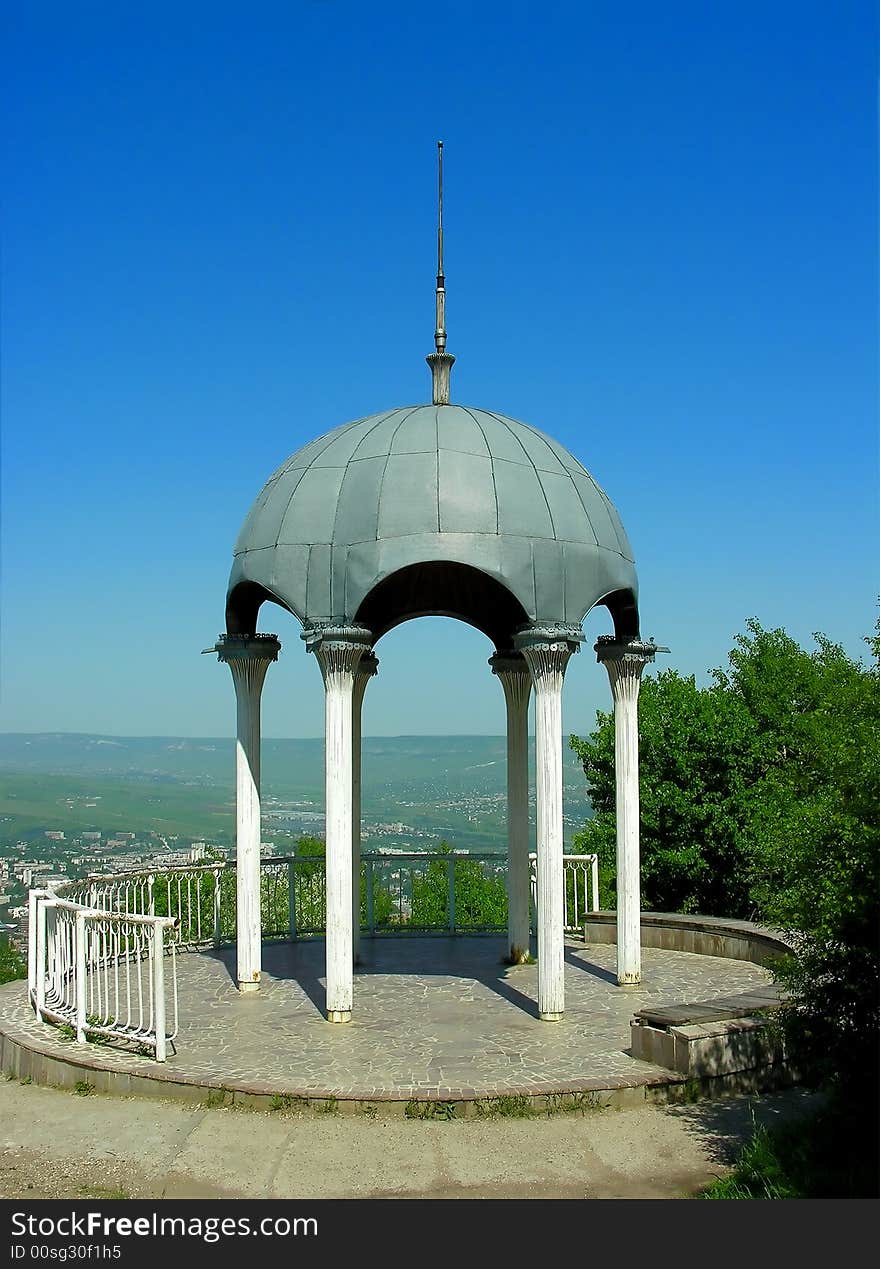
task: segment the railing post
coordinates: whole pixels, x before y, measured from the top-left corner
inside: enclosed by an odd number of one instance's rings
[[[448,917],[448,930],[450,934],[454,934],[455,930],[456,917],[455,908],[455,856],[450,856],[447,861]]]
[[[36,921],[35,980],[35,1006],[38,1019],[42,1021],[42,1016],[45,1003],[45,988],[47,971],[46,954],[46,926],[47,918],[46,913],[47,901],[44,896],[39,895],[37,900]]]
[[[87,1003],[87,982],[86,917],[84,912],[78,911],[75,915],[75,973],[76,995],[76,1043],[86,1044]]]
[[[147,881],[148,905],[148,915],[152,916],[155,915],[155,900],[154,885],[155,879],[153,874],[149,874]]]
[[[166,1023],[164,969],[164,928],[161,923],[155,922],[152,933],[152,961],[154,1012],[154,1026],[156,1042],[156,1062],[166,1062]]]
[[[290,859],[287,866],[288,874],[288,920],[289,936],[291,940],[296,940],[297,934],[296,892],[295,885],[296,860]]]
[[[29,892],[28,907],[28,950],[27,954],[28,974],[28,998],[30,1003],[35,1004],[37,975],[36,971],[37,963],[37,931],[40,891],[32,888]]]
[[[58,909],[53,904],[51,908],[46,914],[45,937],[45,979],[51,983],[52,991],[58,994],[60,990],[60,975],[58,937]]]
[[[366,858],[366,909],[367,927],[371,936],[375,935],[374,891],[374,879],[373,862],[372,858]]]
[[[530,898],[531,903],[530,922],[530,933],[535,932],[536,927],[537,905],[537,858],[535,853],[530,853],[529,860]]]
[[[213,933],[212,937],[214,947],[218,947],[221,942],[221,870],[218,866],[214,871],[213,904]]]
[[[592,888],[591,905],[591,912],[599,912],[599,886],[598,863],[598,856],[594,853],[591,858],[591,884]]]

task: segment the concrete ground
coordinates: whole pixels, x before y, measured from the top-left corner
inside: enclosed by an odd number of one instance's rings
[[[168,1101],[87,1096],[0,1079],[0,1198],[400,1198],[677,1198],[691,1196],[726,1171],[756,1122],[770,1124],[806,1112],[816,1099],[802,1090],[673,1106],[653,1106],[523,1119],[444,1121],[188,1106]]]

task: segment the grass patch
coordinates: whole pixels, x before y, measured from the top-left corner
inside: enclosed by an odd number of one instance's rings
[[[205,1099],[205,1106],[209,1109],[214,1109],[234,1105],[235,1099],[234,1091],[223,1087],[208,1090]]]
[[[476,1116],[482,1119],[507,1118],[530,1118],[541,1112],[534,1106],[529,1097],[522,1095],[502,1095],[497,1097],[484,1099],[474,1102],[473,1106]]]
[[[299,1095],[277,1094],[272,1096],[270,1103],[270,1110],[280,1112],[288,1112],[295,1109],[299,1110],[308,1108],[310,1103],[308,1099]]]
[[[456,1118],[456,1108],[454,1102],[446,1101],[420,1101],[416,1099],[410,1099],[406,1105],[404,1111],[405,1117],[409,1119],[432,1120],[443,1120],[450,1121]]]
[[[690,1078],[680,1084],[670,1086],[667,1095],[668,1102],[676,1104],[693,1104],[702,1100],[703,1095],[701,1082],[697,1079]]]
[[[321,1102],[317,1107],[319,1113],[328,1114],[336,1114],[338,1111],[338,1100],[334,1097],[329,1097]]]
[[[88,1096],[94,1093],[96,1087],[91,1082],[84,1080],[78,1080],[74,1085],[73,1091],[76,1096]]]
[[[582,1115],[590,1114],[607,1109],[600,1093],[595,1091],[583,1091],[571,1093],[549,1094],[546,1099],[546,1103],[543,1113],[549,1116],[560,1114],[573,1114],[578,1113]]]
[[[107,1199],[126,1200],[132,1197],[124,1190],[118,1187],[107,1187],[86,1185],[79,1188],[79,1193],[84,1197],[98,1199]]]
[[[731,1174],[715,1182],[698,1197],[708,1199],[870,1198],[878,1196],[878,1150],[873,1119],[852,1109],[842,1109],[839,1103],[831,1103],[809,1117],[771,1129],[756,1125],[751,1140],[744,1148]]]

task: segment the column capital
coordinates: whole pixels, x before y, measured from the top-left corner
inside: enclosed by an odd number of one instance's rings
[[[536,693],[552,686],[556,690],[561,690],[562,679],[570,657],[578,651],[583,635],[577,627],[555,624],[535,625],[522,628],[514,637],[514,646],[523,656],[529,668]]]
[[[316,654],[327,688],[336,683],[338,676],[351,676],[352,682],[364,655],[371,655],[372,633],[365,627],[357,625],[338,625],[329,623],[310,627],[300,635],[305,642],[307,651]],[[376,667],[379,661],[373,656]]]
[[[264,660],[268,662],[277,660],[282,645],[275,634],[264,634],[221,634],[213,647],[203,650],[203,654],[217,653],[218,661],[226,663],[237,661],[259,661]]]
[[[632,663],[633,667],[637,665],[642,667],[654,661],[656,652],[669,650],[658,646],[652,641],[644,641],[636,639],[622,640],[613,635],[599,636],[594,648],[598,662],[603,664],[611,661]]]
[[[361,657],[358,663],[357,670],[358,677],[362,677],[368,679],[377,675],[380,662],[371,649],[362,653]]]
[[[512,711],[527,710],[532,688],[532,673],[529,663],[523,654],[512,650],[494,653],[488,662],[493,674],[499,678],[507,704],[509,720]]]
[[[531,651],[554,652],[567,651],[570,655],[578,651],[585,637],[578,626],[559,623],[534,623],[520,628],[514,635],[513,644],[515,651],[525,654]]]
[[[371,678],[378,673],[379,660],[372,651],[368,650],[362,653],[354,668],[353,689],[353,697],[356,725],[360,736],[360,714],[367,686]],[[360,755],[358,751],[357,761],[360,762]]]
[[[530,672],[528,664],[521,652],[511,649],[496,653],[487,661],[493,674],[499,677],[522,675],[528,676]]]
[[[357,647],[362,654],[371,650],[373,639],[372,632],[365,627],[357,624],[345,624],[333,622],[313,624],[304,629],[300,637],[305,642],[307,652],[317,652],[331,645],[350,646]]]

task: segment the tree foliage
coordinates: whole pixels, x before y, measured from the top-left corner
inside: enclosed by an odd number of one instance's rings
[[[734,695],[719,686],[698,690],[694,678],[665,671],[643,682],[640,699],[640,753],[642,884],[644,906],[661,911],[717,913],[737,917],[748,916],[751,908],[747,875],[748,826],[755,776],[754,727],[747,711]],[[599,712],[597,731],[586,741],[572,736],[571,745],[582,761],[595,814],[575,840],[575,851],[599,855],[605,902],[612,900],[615,871],[615,791],[613,715]]]
[[[816,651],[806,652],[782,630],[765,630],[753,619],[735,639],[727,670],[714,670],[705,689],[669,670],[644,680],[640,701],[642,899],[644,907],[738,917],[751,915],[792,932],[798,953],[778,970],[791,992],[784,1020],[800,1068],[826,1082],[876,1087],[880,886],[880,623],[869,643],[872,663],[856,662],[824,635],[816,635]],[[599,852],[604,877],[613,887],[615,842],[613,717],[600,712],[593,736],[570,742],[582,760],[596,816],[576,839],[577,850]]]
[[[23,958],[11,943],[7,935],[0,933],[0,984],[5,983],[26,977],[27,973],[27,968]]]
[[[439,853],[447,858],[431,859],[425,868],[414,875],[412,881],[411,924],[415,927],[442,927],[449,922],[449,870],[453,869],[453,891],[456,928],[505,927],[507,920],[507,896],[504,876],[494,872],[486,874],[480,860],[453,855],[447,842],[440,842]]]

